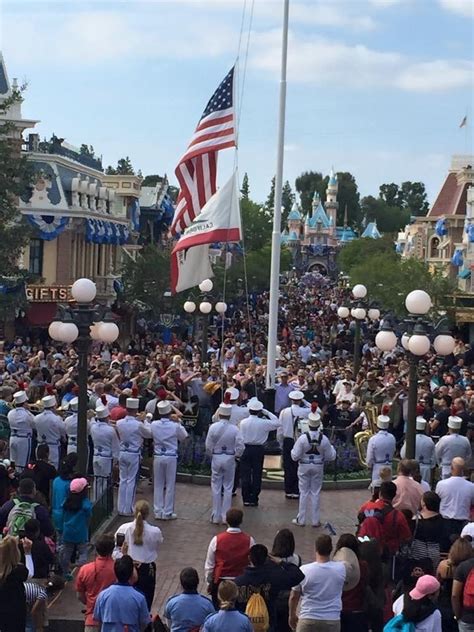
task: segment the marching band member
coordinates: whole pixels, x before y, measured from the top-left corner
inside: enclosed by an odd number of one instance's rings
[[[232,411],[231,409],[230,423],[239,427],[242,420],[248,417],[248,411],[246,407],[237,405],[240,394],[239,389],[230,386],[224,393],[224,397],[223,402],[227,404],[231,405]],[[217,423],[221,418],[218,408],[216,412],[213,416],[212,421]]]
[[[322,486],[324,469],[324,463],[335,460],[336,452],[329,440],[320,429],[321,417],[317,410],[312,410],[308,416],[308,424],[309,430],[300,436],[296,441],[291,453],[292,460],[298,465],[299,499],[299,508],[297,517],[291,521],[298,526],[305,526],[306,520],[307,501],[311,499],[312,510],[311,519],[312,526],[320,527],[320,494]]]
[[[289,393],[290,406],[285,408],[281,411],[279,416],[280,424],[278,435],[280,442],[282,441],[282,455],[284,474],[285,497],[290,498],[299,498],[298,477],[298,468],[297,463],[291,458],[291,451],[294,446],[296,441],[301,433],[300,423],[302,419],[306,419],[310,410],[309,406],[305,405],[303,392],[298,390],[294,390]]]
[[[377,420],[377,424],[378,432],[369,439],[367,447],[367,464],[372,470],[372,485],[380,479],[380,471],[385,467],[392,468],[392,461],[396,446],[396,440],[394,436],[388,432],[390,421],[390,417],[387,415],[388,409],[384,406],[382,410],[382,414],[378,415]]]
[[[157,402],[155,415],[159,416],[151,424],[151,431],[154,448],[154,519],[173,520],[178,518],[174,510],[177,463],[178,453],[178,442],[187,438],[188,434],[186,430],[179,421],[173,421],[169,417],[172,412],[172,407],[169,401],[165,400]]]
[[[137,419],[139,404],[138,398],[129,397],[126,401],[127,416],[117,421],[116,427],[120,442],[119,463],[119,476],[118,511],[119,515],[132,516],[135,497],[136,486],[140,463],[143,440],[151,437],[151,428],[149,422]]]
[[[440,438],[435,448],[436,457],[438,462],[441,466],[441,475],[442,479],[450,478],[451,472],[451,464],[454,458],[459,457],[468,463],[471,458],[472,453],[469,440],[465,437],[459,434],[462,426],[462,418],[453,415],[448,417],[448,434]]]
[[[79,401],[77,397],[74,398],[69,401],[69,409],[73,413],[65,419],[65,427],[68,441],[67,446],[67,454],[73,452],[77,453],[77,433],[78,417],[77,413],[78,409]]]
[[[236,459],[242,455],[245,446],[239,429],[232,421],[233,406],[223,402],[218,409],[219,421],[215,421],[209,428],[206,440],[206,450],[212,456],[211,467],[212,512],[210,521],[215,524],[225,523],[225,516],[231,506],[234,477],[236,466]]]
[[[21,390],[13,394],[15,408],[9,411],[7,416],[10,429],[10,439],[9,443],[10,451],[10,460],[15,463],[16,468],[21,469],[25,468],[29,462],[31,449],[31,444],[34,425],[34,416],[27,408],[27,403],[28,399],[25,391]]]
[[[109,411],[108,407],[102,406],[98,406],[95,411],[95,417],[90,426],[90,431],[94,446],[93,461],[93,467],[94,475],[98,477],[109,477],[112,472],[112,466],[114,461],[118,461],[119,455],[119,441],[117,433],[114,427],[109,424]]]
[[[432,470],[436,464],[435,445],[433,439],[426,434],[426,429],[427,421],[421,416],[416,416],[416,433],[415,456],[416,461],[418,461],[422,480],[426,481],[429,485],[431,483]],[[406,459],[406,441],[401,448],[400,455],[402,459]]]
[[[43,413],[37,414],[34,421],[37,434],[38,445],[43,444],[48,444],[49,448],[49,455],[50,461],[58,470],[60,458],[60,450],[61,440],[66,441],[66,432],[65,425],[61,417],[54,412],[57,404],[55,395],[47,395],[40,400],[44,408]]]

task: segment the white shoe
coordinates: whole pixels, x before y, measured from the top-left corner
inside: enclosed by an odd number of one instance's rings
[[[295,519],[292,519],[292,524],[293,524],[300,527],[304,527],[305,525],[304,523],[300,523],[297,518],[293,518]]]
[[[154,516],[155,520],[162,520],[163,518],[163,513],[161,512],[157,512],[159,513],[155,513]]]
[[[162,520],[176,520],[177,518],[177,514],[173,513],[169,514],[163,514]]]

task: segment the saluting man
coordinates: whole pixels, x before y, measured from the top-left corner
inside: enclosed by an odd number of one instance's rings
[[[320,527],[320,494],[322,486],[325,463],[335,460],[336,452],[329,440],[320,429],[321,419],[320,413],[316,410],[310,412],[308,416],[308,430],[297,439],[291,453],[292,460],[298,464],[299,498],[299,508],[297,517],[291,522],[298,526],[306,526],[306,513],[308,500],[311,500],[311,524],[315,527]]]
[[[77,413],[78,409],[79,401],[77,397],[74,398],[69,401],[69,410],[73,413],[67,417],[64,422],[68,441],[67,446],[67,454],[73,452],[77,453],[77,433],[78,417]]]
[[[243,505],[248,506],[258,506],[258,501],[261,488],[261,483],[264,455],[264,445],[268,439],[268,435],[270,431],[278,429],[280,425],[280,421],[275,415],[264,409],[263,404],[255,397],[250,399],[247,405],[249,416],[241,421],[240,428],[245,447],[241,460],[241,477]]]
[[[380,479],[380,471],[387,467],[392,468],[392,462],[396,447],[396,439],[388,430],[390,422],[390,418],[387,414],[382,414],[377,416],[377,424],[378,432],[373,436],[369,440],[367,448],[367,464],[372,470],[372,485]]]
[[[90,431],[94,446],[93,461],[93,469],[95,477],[107,477],[111,476],[113,463],[119,460],[119,440],[117,432],[109,423],[109,408],[104,406],[98,406],[95,411],[95,417],[92,421],[90,427]]]
[[[156,410],[158,417],[151,424],[151,429],[154,447],[154,511],[155,519],[164,520],[175,520],[178,516],[174,511],[175,493],[178,450],[178,442],[187,438],[188,434],[186,430],[179,421],[173,421],[169,417],[172,412],[170,401],[164,400],[157,403]]]
[[[238,405],[238,401],[240,394],[239,390],[233,387],[225,389],[223,402],[227,404],[231,405],[232,411],[231,409],[230,423],[240,427],[240,422],[248,416],[248,411],[246,407]],[[213,416],[213,422],[218,422],[221,418],[218,408],[216,412]]]
[[[16,468],[21,469],[25,468],[29,461],[30,457],[32,437],[34,425],[34,416],[26,407],[28,399],[25,391],[19,391],[14,393],[13,397],[15,408],[9,411],[7,416],[10,429],[10,439],[9,444],[11,461],[15,462]]]
[[[151,428],[148,421],[137,419],[139,404],[138,398],[129,397],[126,401],[126,409],[127,413],[125,417],[117,421],[116,427],[120,442],[119,461],[119,477],[118,510],[119,515],[132,516],[135,498],[136,484],[139,471],[143,440],[151,437]]]
[[[56,399],[54,395],[47,395],[40,400],[44,408],[43,412],[36,416],[34,421],[37,434],[38,445],[46,443],[49,447],[49,460],[57,470],[59,466],[61,441],[66,441],[66,432],[65,425],[61,417],[54,412],[57,405]]]
[[[299,498],[298,475],[298,468],[297,463],[291,458],[291,451],[294,446],[295,442],[301,434],[301,420],[306,419],[310,410],[309,406],[303,406],[304,395],[302,391],[296,390],[289,392],[290,406],[283,409],[280,413],[279,418],[281,425],[277,436],[282,444],[282,455],[284,474],[285,497],[290,498]]]
[[[426,429],[427,421],[421,416],[416,416],[416,433],[415,456],[416,461],[418,461],[422,480],[426,481],[426,482],[431,485],[432,471],[436,464],[435,445],[433,439],[426,435]],[[406,441],[402,447],[400,453],[402,459],[406,459]]]
[[[210,426],[206,439],[206,451],[212,456],[211,467],[211,479],[212,505],[211,522],[215,524],[225,523],[225,517],[232,504],[232,492],[237,459],[241,457],[245,447],[240,430],[232,421],[233,405],[222,403],[218,409],[219,420]]]
[[[457,457],[461,458],[466,462],[470,461],[472,453],[470,443],[467,438],[459,434],[462,426],[462,418],[453,415],[448,417],[448,434],[440,438],[435,448],[435,451],[438,464],[441,465],[441,479],[449,478],[451,474],[451,464],[453,459]]]

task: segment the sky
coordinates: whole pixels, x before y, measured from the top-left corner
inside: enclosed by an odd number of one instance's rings
[[[239,174],[248,173],[252,198],[261,203],[266,199],[276,167],[277,127],[283,0],[159,0],[93,1],[0,0],[0,43],[9,75],[28,82],[23,109],[23,116],[40,120],[36,131],[48,138],[53,132],[73,145],[91,144],[107,166],[127,155],[143,174],[166,173],[174,184],[174,170],[209,99],[238,56]],[[444,179],[453,154],[473,153],[474,81],[474,3],[470,0],[290,0],[290,19],[284,177],[292,183],[303,170],[353,172],[362,195],[377,194],[380,183],[423,180],[432,203]],[[234,153],[228,149],[220,158],[219,180],[222,184],[234,164]],[[459,123],[467,113],[470,125],[460,130]]]

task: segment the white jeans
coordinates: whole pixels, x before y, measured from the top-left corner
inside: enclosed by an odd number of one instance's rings
[[[217,455],[212,455],[211,473],[212,509],[211,520],[218,522],[225,522],[225,517],[232,504],[232,494],[235,472],[235,456],[225,454]]]
[[[154,456],[154,514],[159,517],[163,516],[171,515],[174,509],[177,461],[177,457],[173,456]]]
[[[429,484],[431,484],[431,480],[432,470],[430,465],[422,464],[420,464],[420,472],[422,479],[423,480]]]
[[[10,451],[10,460],[15,462],[16,468],[25,468],[28,463],[30,457],[31,447],[31,437],[19,437],[11,436],[10,439],[9,449]]]
[[[120,477],[118,497],[118,514],[132,515],[135,496],[136,486],[140,463],[140,454],[125,452],[120,452],[119,463],[119,471]]]
[[[299,505],[299,509],[297,519],[300,524],[306,524],[306,513],[308,501],[311,501],[311,525],[319,524],[320,520],[320,494],[323,480],[324,466],[321,464],[316,465],[300,463],[298,470],[299,492],[300,492]]]

